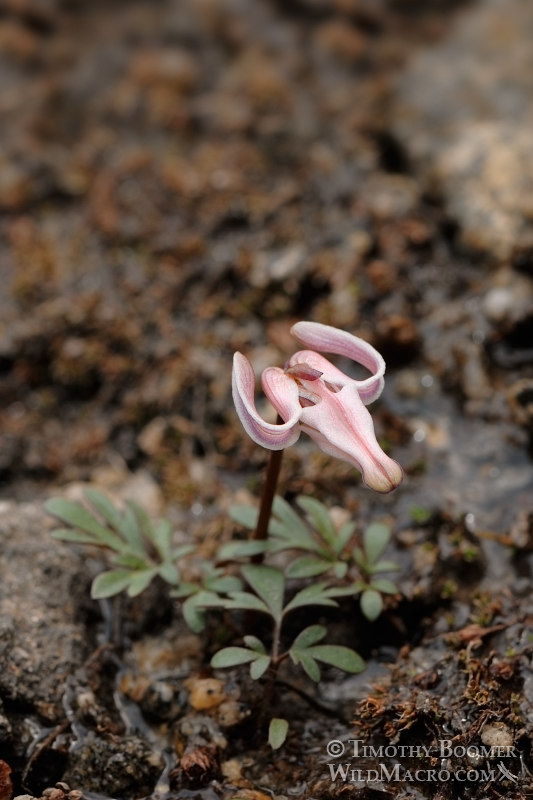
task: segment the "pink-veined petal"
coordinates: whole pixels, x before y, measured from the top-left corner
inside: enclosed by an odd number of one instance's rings
[[[273,450],[279,450],[288,447],[298,439],[300,432],[298,423],[302,411],[298,399],[298,388],[293,379],[285,378],[292,386],[286,386],[284,392],[277,394],[278,403],[275,407],[285,421],[283,424],[275,424],[266,422],[258,413],[254,402],[255,386],[255,376],[252,366],[246,357],[237,351],[234,356],[233,364],[232,383],[233,398],[236,410],[243,426],[251,439],[263,447]]]
[[[291,333],[305,346],[321,352],[330,353],[347,357],[365,367],[374,374],[367,379],[354,381],[364,403],[367,404],[378,398],[383,389],[383,377],[385,370],[385,363],[383,358],[377,350],[365,341],[347,332],[328,325],[314,322],[301,321],[292,326]],[[325,374],[324,379],[329,380]]]
[[[287,370],[290,374],[294,374],[295,370],[301,365],[305,365],[308,369],[312,369],[319,373],[322,380],[332,384],[338,389],[352,381],[352,379],[339,369],[332,364],[328,359],[316,352],[311,350],[297,351],[287,362]],[[306,377],[303,375],[298,377],[305,383]]]
[[[301,362],[322,373],[322,379],[327,385],[331,385],[337,391],[346,385],[353,384],[359,393],[362,401],[366,405],[372,402],[381,395],[384,384],[384,378],[379,374],[370,378],[360,381],[352,379],[331,363],[328,359],[316,352],[309,350],[296,352],[287,362],[290,374]]]
[[[262,374],[262,387],[265,394],[285,423],[287,423],[291,420],[298,423],[301,413],[301,407],[299,401],[299,387],[295,380],[285,373],[283,369],[276,367],[269,367],[264,370]]]
[[[323,451],[355,466],[361,471],[364,483],[377,492],[386,493],[392,491],[401,483],[403,476],[402,468],[383,452],[376,439],[372,418],[362,401],[354,384],[347,384],[339,392],[333,393],[320,384],[321,403],[313,406],[303,408],[300,425],[302,429],[312,437]]]

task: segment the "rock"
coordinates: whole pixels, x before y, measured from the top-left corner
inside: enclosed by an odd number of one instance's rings
[[[0,505],[0,617],[0,694],[6,703],[23,705],[38,712],[40,716],[53,723],[63,718],[61,703],[67,676],[83,663],[90,650],[85,630],[79,618],[79,610],[88,595],[88,576],[82,560],[74,551],[51,538],[49,518],[38,504],[16,504],[3,501]]]
[[[10,776],[12,770],[10,766],[4,761],[0,759],[0,800],[11,800],[13,788]]]
[[[460,16],[450,36],[441,43],[418,56],[400,80],[392,127],[427,185],[442,194],[448,211],[459,223],[462,242],[468,247],[491,254],[498,260],[507,260],[522,247],[530,247],[533,239],[533,139],[530,133],[533,122],[533,6],[520,0],[486,0]]]
[[[78,745],[75,756],[71,757],[64,779],[71,785],[83,786],[85,792],[95,792],[115,797],[137,797],[151,794],[162,768],[160,756],[154,753],[144,740],[134,734],[119,739],[115,737],[89,738],[82,744]]]

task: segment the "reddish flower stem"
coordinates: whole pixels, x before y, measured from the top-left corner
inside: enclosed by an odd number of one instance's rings
[[[270,454],[267,466],[256,529],[252,535],[252,540],[265,541],[268,536],[268,528],[271,516],[272,506],[276,491],[280,472],[283,454],[284,450],[272,450]],[[263,559],[262,553],[252,558],[252,562],[257,563],[261,563]],[[284,421],[278,415],[277,423]]]
[[[268,533],[268,528],[271,516],[273,500],[275,495],[280,471],[283,454],[283,450],[271,451],[267,467],[264,486],[261,500],[258,520],[256,528],[251,539],[263,541],[267,539]],[[262,558],[257,559],[260,562]]]

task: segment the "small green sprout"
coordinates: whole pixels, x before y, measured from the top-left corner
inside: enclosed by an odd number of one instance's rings
[[[378,617],[383,608],[383,594],[396,594],[398,590],[395,584],[389,579],[377,577],[380,573],[395,571],[398,567],[395,562],[381,559],[383,553],[389,543],[391,535],[390,527],[382,523],[373,523],[365,529],[363,536],[363,548],[355,548],[352,555],[361,572],[362,579],[351,585],[354,593],[361,593],[360,603],[361,609],[366,618],[372,621]]]
[[[282,746],[287,736],[289,724],[287,720],[282,718],[273,718],[269,724],[268,741],[272,749],[275,750]]]
[[[424,524],[431,518],[432,514],[431,510],[426,508],[422,506],[411,506],[410,511],[411,517],[413,521],[419,524]]]

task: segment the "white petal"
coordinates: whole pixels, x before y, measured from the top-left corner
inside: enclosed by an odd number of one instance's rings
[[[294,336],[305,346],[324,353],[330,353],[347,357],[364,366],[374,374],[370,377],[364,380],[354,382],[364,403],[367,404],[378,398],[383,389],[383,377],[385,370],[385,364],[384,360],[378,351],[365,341],[347,332],[334,327],[314,322],[300,321],[290,329]],[[324,379],[328,380],[328,376],[324,375]]]
[[[396,488],[403,479],[403,473],[400,466],[383,452],[376,439],[372,418],[362,402],[357,390],[351,383],[335,393],[328,392],[326,387],[320,386],[322,401],[314,406],[302,408],[301,428],[312,437],[323,451],[355,466],[361,471],[365,484],[377,492],[386,493]]]
[[[287,378],[291,385],[274,392],[276,403],[269,397],[278,412],[286,422],[282,424],[274,424],[266,422],[258,413],[254,402],[255,386],[255,378],[252,366],[246,357],[238,352],[234,354],[232,380],[233,399],[237,413],[248,435],[258,444],[272,450],[279,450],[288,447],[298,439],[300,432],[298,423],[302,411],[298,399],[298,387],[293,379]]]

